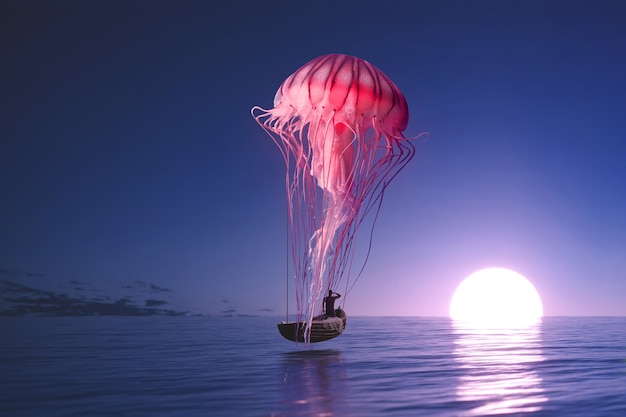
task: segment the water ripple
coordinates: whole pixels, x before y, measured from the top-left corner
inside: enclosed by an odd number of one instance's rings
[[[490,332],[456,328],[445,318],[350,318],[345,333],[337,339],[310,347],[285,341],[277,333],[274,318],[158,317],[118,318],[114,317],[32,318],[0,318],[0,416],[86,416],[114,415],[135,416],[356,416],[446,416],[514,414],[623,417],[626,413],[626,318],[546,318],[539,327],[526,331]]]

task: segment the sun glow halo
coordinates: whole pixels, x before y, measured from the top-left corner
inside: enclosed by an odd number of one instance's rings
[[[450,316],[453,320],[473,325],[484,326],[517,327],[535,324],[543,315],[543,309],[541,300],[535,288],[525,277],[518,273],[504,268],[488,268],[476,272],[467,277],[457,288],[452,298],[450,308]]]

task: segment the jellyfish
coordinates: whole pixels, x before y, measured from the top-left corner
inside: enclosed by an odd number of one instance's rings
[[[289,76],[280,86],[274,97],[274,108],[267,110],[255,105],[251,114],[278,146],[286,165],[287,218],[289,237],[290,266],[287,273],[294,279],[298,319],[310,324],[321,308],[321,294],[345,284],[345,295],[351,288],[350,277],[358,267],[353,262],[357,233],[365,217],[370,213],[377,217],[384,192],[390,182],[411,160],[415,152],[414,145],[402,135],[408,124],[408,108],[405,98],[396,85],[379,69],[365,60],[345,54],[329,54],[313,59]],[[371,235],[367,255],[371,247]],[[359,271],[365,266],[366,258]]]

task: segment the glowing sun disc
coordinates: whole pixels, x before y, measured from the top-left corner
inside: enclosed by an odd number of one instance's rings
[[[453,320],[478,325],[516,326],[533,324],[543,316],[543,306],[538,293],[530,281],[520,274],[511,270],[500,268],[488,268],[476,272],[467,277],[457,288],[452,298],[450,306],[450,316]]]

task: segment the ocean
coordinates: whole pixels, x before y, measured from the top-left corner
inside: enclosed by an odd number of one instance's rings
[[[276,327],[279,317],[0,317],[0,415],[5,417],[34,416],[213,416],[217,417],[274,416],[472,416],[507,415],[560,416],[626,416],[626,317],[547,317],[538,326],[525,329],[495,331],[457,328],[448,318],[348,317],[346,331],[336,339],[308,346],[287,341],[280,336]]]

